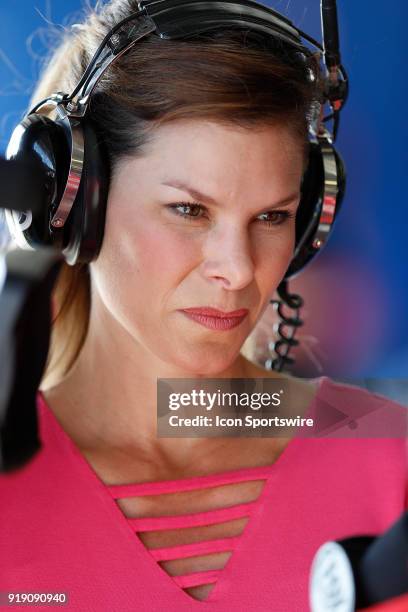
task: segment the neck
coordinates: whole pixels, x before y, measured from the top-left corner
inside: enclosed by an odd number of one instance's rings
[[[145,457],[156,457],[162,461],[171,461],[176,464],[188,464],[192,456],[196,457],[208,452],[209,438],[157,438],[157,378],[251,378],[251,364],[240,354],[227,366],[220,371],[208,364],[196,369],[187,369],[160,359],[145,347],[96,300],[94,300],[86,339],[74,366],[60,384],[45,393],[46,398],[63,427],[81,449],[126,449]],[[219,439],[210,440],[210,447],[226,443]]]

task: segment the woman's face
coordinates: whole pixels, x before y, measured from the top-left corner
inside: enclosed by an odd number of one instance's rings
[[[287,268],[293,254],[295,235],[295,216],[299,201],[304,159],[302,145],[284,126],[271,126],[248,130],[205,121],[181,120],[158,127],[143,157],[121,160],[112,179],[108,202],[104,242],[98,259],[90,265],[94,297],[103,303],[106,318],[114,317],[140,346],[160,360],[194,374],[211,375],[228,368],[238,356],[242,345],[262,314]],[[227,330],[210,329],[187,317],[181,309],[207,306],[228,312],[246,307],[250,312],[238,326]]]

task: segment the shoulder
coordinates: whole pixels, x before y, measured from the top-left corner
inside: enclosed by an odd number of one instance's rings
[[[248,376],[276,379],[283,379],[288,383],[291,393],[291,401],[295,402],[298,415],[307,411],[315,418],[315,427],[319,427],[319,431],[313,432],[312,436],[332,440],[355,440],[356,447],[365,448],[372,461],[379,461],[382,448],[384,452],[383,459],[395,457],[398,462],[404,461],[404,465],[408,465],[408,408],[383,395],[347,382],[338,382],[327,376],[323,376],[313,379],[301,379],[289,375],[267,370],[247,360]],[[369,447],[372,451],[368,452]]]
[[[296,403],[299,407],[300,410],[302,406],[306,409],[317,394],[321,382],[323,377],[314,379],[302,379],[272,370],[267,370],[261,366],[249,360],[242,356],[244,361],[245,374],[247,378],[259,378],[285,381],[290,387],[292,401]]]

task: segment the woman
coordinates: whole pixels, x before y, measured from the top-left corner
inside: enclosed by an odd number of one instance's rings
[[[70,610],[191,610],[206,604],[217,610],[307,610],[308,571],[314,554],[322,542],[361,533],[384,531],[406,508],[404,443],[402,439],[318,439],[222,437],[159,438],[156,434],[157,379],[283,378],[250,361],[241,351],[290,264],[295,244],[295,222],[308,149],[308,124],[322,88],[319,78],[309,78],[313,67],[278,49],[264,47],[249,32],[223,31],[187,40],[169,41],[146,37],[109,69],[92,96],[89,115],[109,158],[111,173],[103,246],[97,259],[88,265],[64,265],[54,295],[55,317],[49,363],[37,397],[43,449],[23,471],[1,478],[5,498],[3,524],[9,525],[1,564],[2,590],[67,593]],[[114,24],[138,9],[135,0],[116,0],[90,16],[68,34],[50,62],[32,99],[33,104],[55,91],[72,91],[99,43]],[[299,416],[314,407],[328,406],[344,412],[352,405],[390,407],[392,403],[357,388],[335,384],[327,378],[307,381],[285,377],[291,383],[291,403]],[[220,310],[230,325],[222,329],[207,312],[195,317],[190,309]]]

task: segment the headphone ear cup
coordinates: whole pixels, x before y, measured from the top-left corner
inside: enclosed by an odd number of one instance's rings
[[[70,151],[65,130],[63,126],[43,115],[33,113],[27,116],[16,127],[13,132],[7,148],[6,157],[10,159],[25,161],[35,164],[45,183],[44,200],[39,210],[34,213],[30,211],[19,213],[15,211],[6,211],[6,218],[11,233],[20,247],[28,247],[35,250],[41,247],[51,247],[61,249],[63,235],[61,231],[52,231],[50,224],[51,215],[56,208],[63,195],[68,175],[70,164]]]
[[[317,143],[310,143],[308,165],[302,181],[301,192],[301,198],[296,218],[296,231],[295,254],[285,275],[284,279],[288,279],[303,269],[322,249],[318,249],[313,245],[319,224],[325,190],[325,178],[323,156],[321,145]],[[346,178],[344,162],[334,147],[330,145],[335,160],[338,189],[336,199],[335,219],[341,207],[345,190]]]
[[[84,146],[84,161],[79,189],[72,208],[65,225],[63,254],[67,263],[71,265],[78,263],[88,263],[97,258],[102,245],[105,224],[106,210],[110,179],[110,165],[108,155],[104,146],[97,134],[95,127],[90,118],[82,119],[79,128],[83,130]]]

